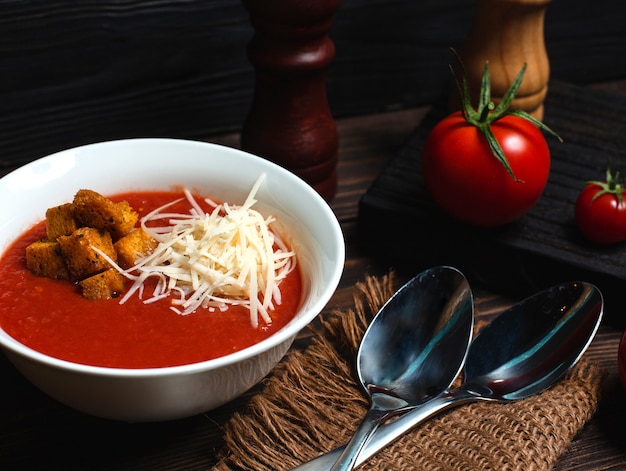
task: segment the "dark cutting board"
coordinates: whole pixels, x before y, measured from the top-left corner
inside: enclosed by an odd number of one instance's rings
[[[574,219],[574,206],[577,195],[587,180],[604,179],[607,164],[626,175],[626,98],[561,82],[551,82],[545,106],[544,122],[563,137],[563,143],[548,135],[547,140],[551,150],[551,172],[545,191],[533,209],[520,220],[507,226],[493,229],[477,228],[451,219],[437,208],[426,193],[420,172],[420,155],[423,142],[432,126],[447,114],[444,100],[436,104],[420,124],[396,157],[391,160],[361,199],[359,207],[358,232],[360,246],[365,251],[402,271],[414,272],[436,264],[451,264],[463,270],[474,283],[515,296],[523,295],[564,281],[583,280],[597,284],[604,293],[607,306],[604,314],[618,321],[626,315],[619,312],[622,299],[626,301],[626,243],[608,247],[600,247],[586,241],[577,230]]]

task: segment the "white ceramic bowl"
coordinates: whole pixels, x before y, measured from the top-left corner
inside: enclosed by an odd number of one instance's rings
[[[265,172],[266,178],[258,193],[256,209],[276,215],[292,235],[303,277],[305,295],[299,311],[289,324],[269,338],[244,350],[214,360],[174,367],[143,369],[120,369],[87,366],[57,359],[35,351],[19,343],[0,329],[0,345],[10,360],[25,377],[50,396],[75,409],[101,417],[132,422],[170,420],[198,414],[224,404],[246,391],[268,374],[290,347],[297,333],[315,318],[325,306],[336,289],[343,270],[345,254],[343,236],[336,217],[325,201],[309,186],[296,176],[271,162],[235,149],[201,142],[169,139],[130,139],[93,144],[63,151],[29,163],[0,179],[0,254],[4,252],[12,241],[33,224],[44,218],[46,209],[71,200],[79,188],[90,188],[106,195],[135,190],[169,189],[176,185],[183,185],[227,202],[242,203],[260,174]]]

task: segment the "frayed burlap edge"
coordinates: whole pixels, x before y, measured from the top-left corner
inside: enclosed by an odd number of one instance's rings
[[[353,309],[342,312],[334,312],[321,318],[321,328],[314,333],[312,344],[303,351],[293,351],[275,369],[261,393],[253,397],[245,413],[234,415],[225,427],[225,446],[213,471],[266,470],[288,470],[344,443],[364,416],[369,404],[354,376],[353,364],[360,340],[371,317],[395,290],[393,273],[381,278],[369,277],[356,285]],[[510,404],[475,403],[462,406],[435,417],[379,453],[359,469],[382,470],[468,470],[521,471],[550,470],[565,451],[574,437],[595,412],[598,405],[602,370],[584,359],[559,382],[541,395]]]

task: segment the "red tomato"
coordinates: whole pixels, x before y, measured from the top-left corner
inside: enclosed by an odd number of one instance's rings
[[[583,189],[576,200],[575,213],[576,223],[583,234],[593,242],[606,245],[618,243],[626,239],[626,205],[621,197],[621,185],[611,182],[610,172],[607,182],[590,182]]]
[[[500,145],[515,177],[511,176],[504,165],[494,155],[488,144],[487,140],[478,127],[468,122],[460,111],[447,116],[435,126],[427,138],[422,152],[422,170],[425,185],[433,199],[440,208],[455,218],[479,226],[498,226],[517,220],[531,209],[540,197],[547,182],[550,169],[550,151],[544,136],[535,124],[517,116],[506,115],[489,124],[493,134]]]

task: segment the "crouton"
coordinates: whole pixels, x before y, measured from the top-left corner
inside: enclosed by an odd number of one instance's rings
[[[120,266],[125,269],[131,268],[138,263],[138,261],[152,253],[159,243],[142,228],[137,228],[114,243],[114,247],[117,253],[117,261]]]
[[[138,219],[138,215],[130,206],[126,201],[115,203],[96,192],[91,190],[81,189],[76,194],[73,201],[74,211],[75,217],[80,226],[85,226],[110,231],[114,241],[130,232],[134,227]]]
[[[104,300],[119,297],[125,290],[123,277],[119,272],[112,268],[105,271],[89,277],[79,282],[84,297],[91,300]]]
[[[60,279],[69,279],[69,274],[63,257],[61,252],[59,242],[45,240],[35,242],[26,247],[26,264],[28,269],[37,276]]]
[[[57,239],[63,256],[71,278],[77,280],[81,280],[87,277],[105,270],[112,267],[94,248],[98,248],[116,263],[117,257],[110,234],[108,232],[88,227],[83,227],[78,229],[68,236],[62,236]]]
[[[46,226],[47,238],[52,241],[63,235],[69,235],[77,229],[79,228],[74,217],[73,207],[72,203],[66,203],[59,206],[49,208],[46,212]]]

